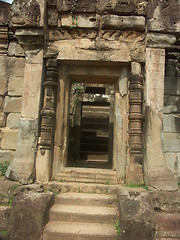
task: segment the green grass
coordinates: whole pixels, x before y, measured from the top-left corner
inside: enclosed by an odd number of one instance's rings
[[[118,236],[120,236],[120,222],[121,221],[117,220],[114,226],[115,226],[115,230],[116,230]]]
[[[142,188],[148,191],[149,189],[147,185],[143,184],[127,183],[125,183],[124,186],[130,188]]]
[[[5,176],[5,174],[10,163],[7,161],[3,162],[5,163],[0,163],[0,174],[1,176]]]

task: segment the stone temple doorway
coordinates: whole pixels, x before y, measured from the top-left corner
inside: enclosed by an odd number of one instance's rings
[[[99,168],[112,168],[113,148],[113,127],[114,105],[114,84],[104,84],[84,83],[72,82],[71,85],[70,103],[69,120],[69,137],[68,160],[68,166],[78,167]]]

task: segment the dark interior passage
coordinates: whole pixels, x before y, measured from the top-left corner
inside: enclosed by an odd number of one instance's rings
[[[113,86],[109,85],[97,84],[84,84],[72,84],[71,91],[70,116],[70,125],[69,144],[69,148],[68,165],[71,166],[81,167],[104,168],[112,168],[112,123],[110,123],[110,115],[113,111],[113,96],[114,98]]]

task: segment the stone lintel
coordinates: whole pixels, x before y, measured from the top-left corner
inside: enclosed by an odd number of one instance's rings
[[[94,62],[98,61],[111,62],[124,62],[126,63],[131,61],[130,53],[130,49],[126,43],[121,43],[117,41],[108,42],[106,41],[98,41],[94,42],[90,40],[86,39],[82,39],[78,40],[67,40],[55,42],[52,46],[59,53],[57,59],[57,60],[64,61],[89,61]],[[51,48],[49,48],[49,51],[51,51]],[[47,54],[49,54],[48,51]]]

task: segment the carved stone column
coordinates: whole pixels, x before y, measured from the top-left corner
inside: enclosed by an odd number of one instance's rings
[[[53,141],[55,126],[56,110],[56,105],[57,83],[57,79],[58,75],[57,68],[57,60],[52,58],[46,60],[46,70],[45,79],[43,85],[44,90],[43,99],[43,106],[41,112],[41,126],[39,144],[37,157],[36,162],[36,177],[37,181],[47,181],[51,178],[52,154]]]
[[[55,111],[56,103],[57,81],[57,75],[58,77],[57,68],[57,60],[55,59],[47,59],[46,62],[46,75],[45,80],[43,84],[44,88],[44,96],[43,107],[41,113],[41,127],[40,148],[43,149],[51,149],[53,136],[54,135],[55,115],[56,115]]]
[[[130,160],[130,164],[127,179],[128,182],[143,183],[142,165],[143,161],[143,145],[142,138],[143,130],[142,126],[143,120],[143,107],[142,109],[143,103],[143,77],[141,74],[141,69],[140,64],[136,63],[132,63],[132,71],[129,77],[129,140]]]

